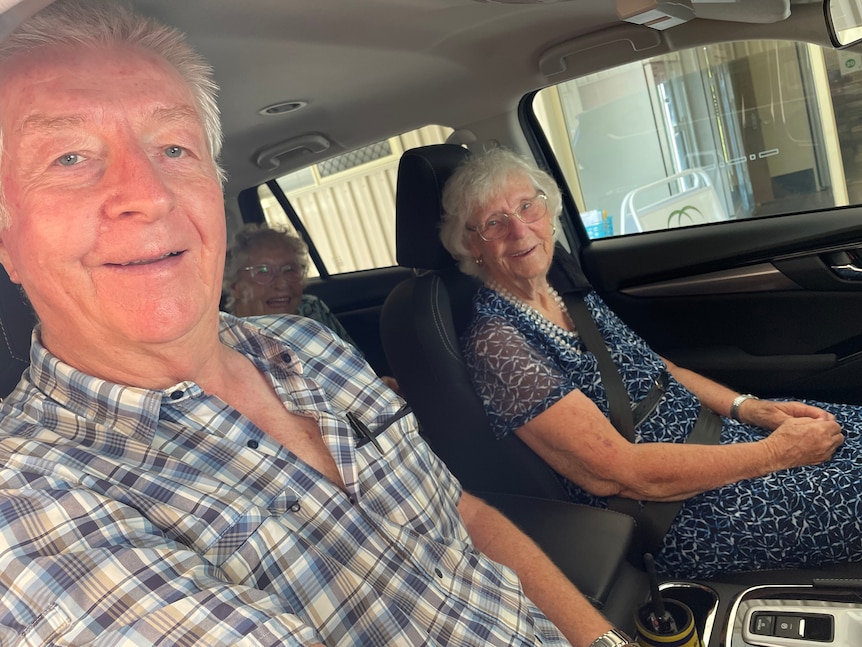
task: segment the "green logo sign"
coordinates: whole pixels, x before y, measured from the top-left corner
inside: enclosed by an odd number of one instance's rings
[[[693,205],[687,205],[679,209],[675,210],[670,213],[667,220],[667,228],[683,226],[687,224],[694,224],[706,221],[701,211]],[[692,214],[697,214],[696,216]]]

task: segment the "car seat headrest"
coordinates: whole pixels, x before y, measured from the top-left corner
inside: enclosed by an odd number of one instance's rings
[[[455,261],[440,241],[439,228],[442,216],[442,189],[452,173],[471,153],[466,149],[455,144],[439,144],[415,148],[404,152],[399,162],[396,195],[396,255],[399,265],[424,270],[439,270],[455,266]]]

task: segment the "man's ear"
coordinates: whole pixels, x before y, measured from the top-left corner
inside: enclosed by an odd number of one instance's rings
[[[11,258],[6,247],[4,240],[4,232],[0,230],[0,264],[2,264],[10,278],[10,280],[14,283],[20,284],[20,280]]]

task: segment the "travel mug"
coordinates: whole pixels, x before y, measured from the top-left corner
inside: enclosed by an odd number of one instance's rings
[[[651,591],[651,600],[640,608],[636,614],[636,640],[643,647],[702,647],[691,609],[680,601],[663,598],[659,588],[653,555],[647,552],[644,556],[644,561]]]
[[[682,602],[670,599],[663,599],[664,609],[672,620],[659,626],[655,621],[655,609],[653,604],[647,604],[641,607],[636,616],[637,642],[643,647],[702,647],[691,609]]]

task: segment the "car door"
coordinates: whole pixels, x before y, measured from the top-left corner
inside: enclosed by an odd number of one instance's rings
[[[647,339],[656,350],[679,365],[701,372],[738,390],[766,396],[789,396],[862,403],[862,272],[857,268],[862,242],[862,210],[851,208],[744,221],[595,241],[581,251],[585,269],[601,295],[624,320]]]
[[[619,315],[665,357],[742,391],[764,396],[787,396],[862,403],[862,191],[862,133],[856,125],[862,109],[862,76],[844,64],[847,54],[804,43],[766,41],[719,44],[657,57],[542,91],[529,99],[535,106],[555,90],[562,98],[564,127],[534,119],[531,127],[543,129],[544,155],[568,189],[569,233],[595,288]]]

